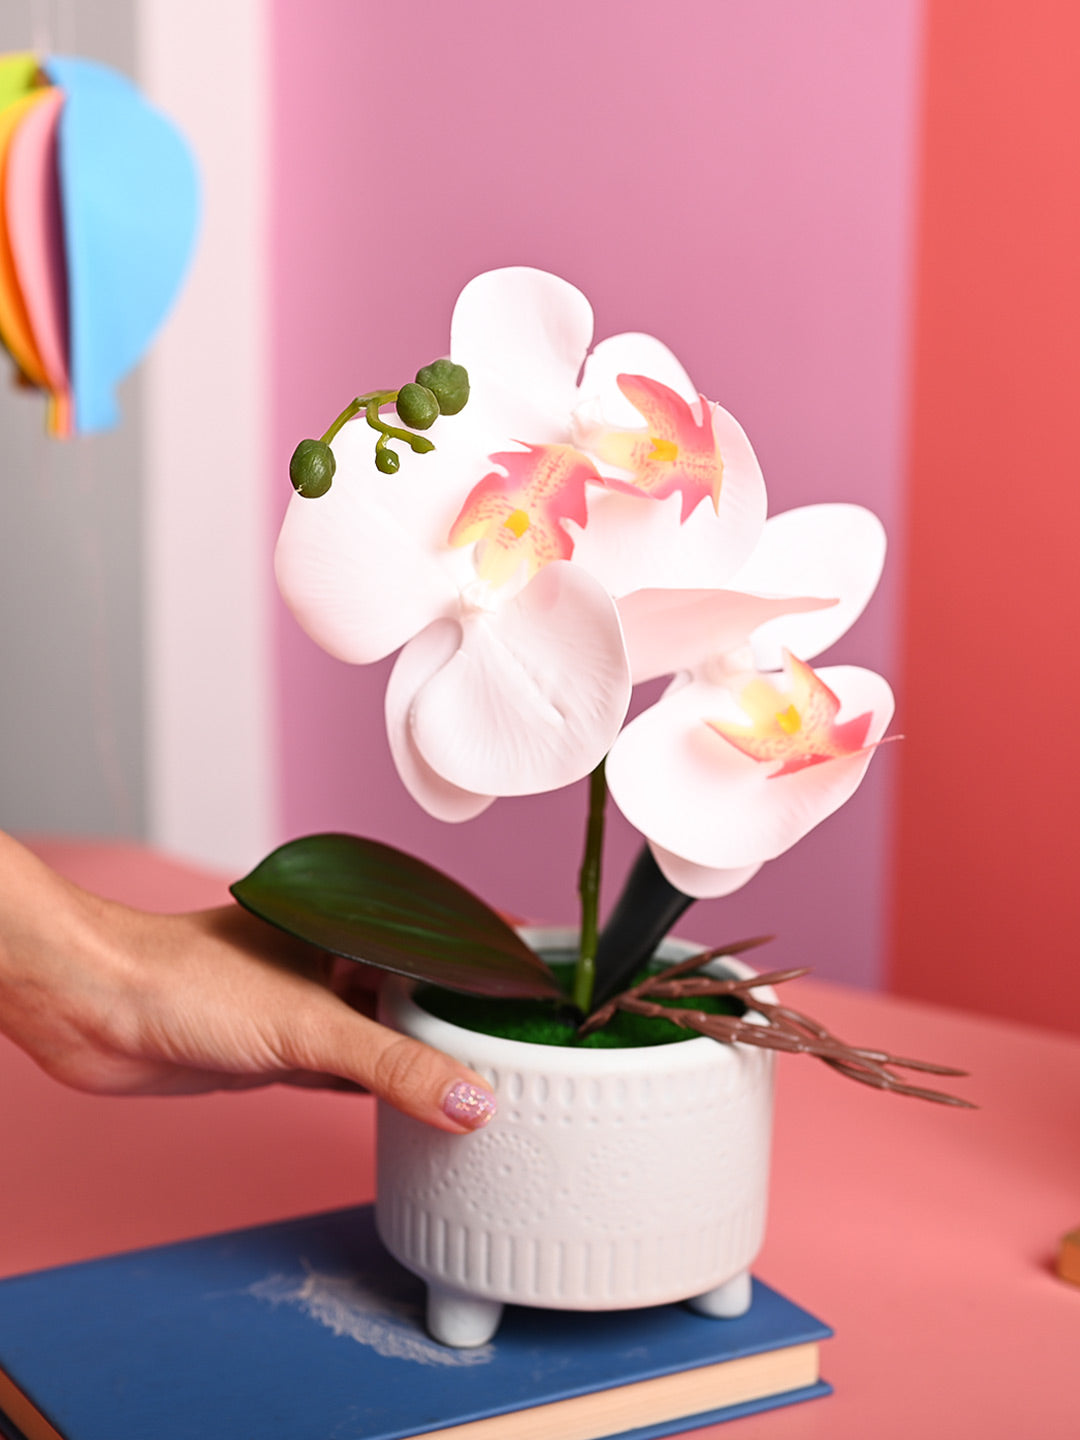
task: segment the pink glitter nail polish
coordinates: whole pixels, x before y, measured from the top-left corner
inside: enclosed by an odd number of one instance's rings
[[[443,1099],[442,1110],[448,1117],[472,1130],[478,1129],[487,1124],[495,1115],[497,1107],[494,1094],[467,1081],[459,1081],[452,1086]]]

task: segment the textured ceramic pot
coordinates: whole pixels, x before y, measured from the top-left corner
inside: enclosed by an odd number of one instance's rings
[[[437,1340],[456,1346],[482,1344],[495,1333],[504,1303],[582,1310],[633,1308],[687,1299],[711,1315],[740,1315],[750,1303],[749,1267],[763,1242],[771,1134],[774,1055],[768,1050],[697,1038],[662,1046],[632,1049],[592,1049],[543,1046],[475,1033],[434,1017],[414,1003],[409,983],[395,979],[384,987],[380,1019],[454,1056],[485,1076],[497,1096],[498,1114],[485,1129],[457,1137],[433,1129],[379,1104],[376,1227],[389,1252],[428,1283],[428,1327]],[[569,930],[525,930],[524,937],[537,950],[564,951],[577,942]],[[701,947],[669,939],[659,953],[673,963]],[[755,973],[737,960],[724,960],[719,969],[745,977]]]

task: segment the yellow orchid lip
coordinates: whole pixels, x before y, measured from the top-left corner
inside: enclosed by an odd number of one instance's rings
[[[510,531],[515,539],[519,539],[529,530],[531,523],[528,513],[521,509],[515,509],[503,521],[504,528]]]
[[[777,713],[775,718],[778,724],[785,733],[792,735],[796,734],[802,729],[802,718],[793,703],[784,710]]]

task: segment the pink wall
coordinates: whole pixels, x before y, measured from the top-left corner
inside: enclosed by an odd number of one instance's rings
[[[456,7],[425,0],[391,10],[333,0],[278,0],[274,7],[273,284],[275,519],[288,500],[287,458],[298,438],[319,432],[358,389],[398,382],[445,349],[451,302],[469,275],[499,264],[528,263],[559,272],[582,287],[596,306],[598,336],[629,327],[654,332],[674,347],[702,389],[740,417],[761,457],[775,510],[816,500],[857,500],[878,510],[894,539],[894,566],[871,612],[842,644],[842,658],[893,672],[897,629],[895,544],[899,521],[913,137],[917,108],[918,0],[868,7],[863,0],[674,0],[664,6],[555,0],[531,10],[487,0]],[[357,671],[328,659],[281,612],[279,628],[285,834],[344,827],[415,849],[505,907],[536,917],[572,920],[583,808],[582,791],[499,804],[465,828],[437,825],[406,797],[390,764],[380,716],[387,665]],[[713,941],[765,929],[781,933],[772,959],[810,962],[823,974],[874,985],[882,968],[891,758],[888,747],[851,805],[730,900],[697,906],[682,931]],[[616,815],[609,850],[609,899],[637,843]]]

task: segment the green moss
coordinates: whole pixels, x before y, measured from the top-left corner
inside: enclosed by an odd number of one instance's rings
[[[503,1000],[463,994],[425,985],[416,991],[415,999],[427,1012],[462,1028],[499,1037],[545,1045],[593,1048],[634,1048],[666,1044],[696,1038],[697,1032],[658,1018],[617,1011],[608,1025],[580,1040],[576,1039],[576,1021],[559,1012],[558,1003],[532,1000]],[[742,1014],[742,1005],[728,997],[697,997],[694,1007],[711,1013]],[[566,991],[570,989],[573,967],[572,962],[544,955]],[[661,966],[654,964],[641,970],[630,983],[636,984]],[[660,1000],[660,1004],[670,1007],[679,1002]]]

